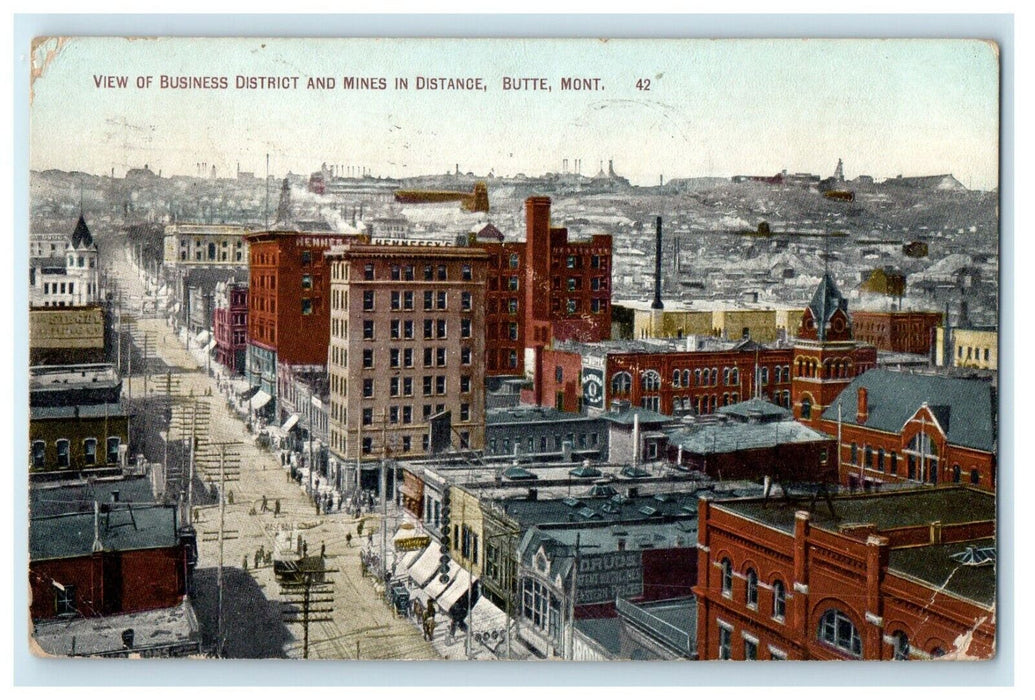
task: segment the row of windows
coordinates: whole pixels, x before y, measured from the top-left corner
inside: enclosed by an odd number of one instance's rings
[[[487,368],[491,370],[498,369],[518,369],[518,352],[514,349],[502,349],[497,352],[489,349],[486,354],[487,362]]]
[[[503,277],[490,277],[487,281],[487,288],[489,292],[503,290],[514,291],[518,291],[520,287],[519,276],[505,276]]]
[[[415,281],[417,273],[416,265],[389,265],[388,279],[395,281]],[[443,264],[436,265],[423,265],[420,275],[423,281],[449,281],[448,266]],[[378,273],[384,275],[384,270],[373,264],[369,263],[364,265],[363,280],[372,281],[378,279]],[[471,264],[463,264],[461,267],[460,280],[469,281],[473,279]]]
[[[965,359],[969,360],[973,359],[978,360],[982,358],[980,356],[983,349],[983,360],[987,362],[990,360],[990,349],[970,346],[961,346],[957,346],[957,358],[962,360],[964,357],[964,349],[966,355]]]
[[[906,459],[906,478],[915,481],[933,483],[939,483],[939,460],[937,444],[931,436],[926,433],[920,433],[913,437],[904,452]],[[848,463],[895,476],[899,476],[899,456],[895,450],[886,454],[883,448],[875,448],[865,443],[860,451],[858,443],[852,442],[849,447]],[[963,471],[959,464],[954,464],[949,472],[952,483],[962,483]],[[970,483],[976,485],[980,483],[980,471],[976,468],[972,468],[968,476]]]
[[[597,433],[568,433],[567,435],[555,434],[550,438],[546,436],[528,437],[524,440],[525,451],[528,455],[535,452],[538,444],[538,452],[545,452],[552,448],[555,451],[562,451],[565,440],[578,449],[597,448],[601,443],[601,436]],[[520,450],[522,446],[522,438],[515,438],[512,443],[511,438],[507,437],[502,439],[490,438],[488,442],[488,453],[508,455],[513,454],[513,450]]]
[[[516,315],[519,310],[519,299],[515,297],[498,301],[494,298],[489,298],[486,302],[486,313],[492,315],[499,313],[507,313],[511,315]]]
[[[395,368],[404,367],[413,367],[413,360],[412,349],[405,349],[391,348],[389,352],[389,366]],[[438,366],[446,366],[448,354],[445,348],[424,348],[423,358],[425,367]],[[375,349],[366,347],[362,352],[362,369],[375,369]],[[460,349],[460,365],[467,366],[472,365],[472,353],[471,348],[465,346]]]
[[[564,278],[558,277],[554,277],[552,281],[552,288],[556,291],[563,291],[574,292],[583,290],[583,277],[570,277]],[[604,277],[590,277],[589,280],[590,291],[600,291],[608,289],[608,278]],[[517,288],[515,283],[512,289]],[[511,278],[513,281],[517,278]]]
[[[517,253],[513,253],[508,256],[510,257],[501,259],[501,257],[496,255],[490,255],[489,260],[489,267],[492,269],[500,269],[503,263],[507,264],[510,269],[518,269],[520,266],[520,255]]]
[[[568,314],[577,314],[583,312],[582,300],[578,298],[569,298],[565,300],[554,298],[551,301],[551,310],[556,313],[564,312]],[[603,313],[607,311],[609,301],[605,298],[594,298],[590,300],[590,306],[589,310],[593,313]]]
[[[448,337],[448,319],[423,319],[423,339],[443,339]],[[399,339],[401,329],[405,338],[412,338],[413,329],[411,321],[401,326],[396,321],[390,324],[390,334],[393,339]],[[374,320],[363,320],[363,340],[377,340],[376,325]],[[460,338],[472,338],[472,320],[468,318],[462,318],[459,323]]]
[[[46,464],[47,441],[41,440],[34,440],[30,448],[30,459],[33,468],[44,468]],[[88,466],[98,465],[98,440],[94,438],[87,438],[82,441],[83,455],[83,465]],[[59,468],[66,468],[70,466],[70,450],[71,442],[67,439],[59,439],[55,441],[56,457],[55,465]],[[113,464],[118,462],[121,439],[117,437],[108,437],[106,443],[105,464]]]
[[[568,255],[563,258],[559,256],[554,256],[552,260],[552,266],[555,268],[563,266],[568,269],[582,269],[586,257],[582,255]],[[609,258],[607,256],[593,255],[590,258],[590,268],[595,269],[607,270]]]
[[[773,619],[782,622],[786,619],[786,589],[784,583],[778,579],[774,579],[770,587],[772,591],[772,597],[770,614]],[[757,572],[749,566],[743,575],[745,581],[744,602],[749,609],[758,610],[759,600],[759,581]],[[721,592],[724,597],[732,599],[733,595],[733,582],[734,576],[732,564],[728,558],[724,558],[720,563],[721,573]]]
[[[719,643],[718,648],[718,659],[723,660],[732,659],[733,631],[733,626],[721,620],[717,620],[718,624]],[[759,639],[743,631],[741,635],[743,645],[742,656],[743,660],[759,660]],[[787,660],[786,652],[770,645],[768,649],[768,660]]]

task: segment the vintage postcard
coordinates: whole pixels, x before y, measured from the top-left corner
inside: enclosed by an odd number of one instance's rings
[[[29,256],[28,586],[31,648],[37,656],[452,660],[986,660],[996,657],[999,256],[999,49],[988,40],[741,40],[140,38],[39,36],[31,46]]]

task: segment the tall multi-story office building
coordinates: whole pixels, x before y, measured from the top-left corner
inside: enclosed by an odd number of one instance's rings
[[[487,254],[478,248],[445,246],[377,245],[352,242],[324,254],[330,268],[330,341],[327,361],[330,384],[329,434],[332,472],[345,468],[346,479],[332,475],[343,483],[355,484],[354,464],[383,457],[423,457],[428,448],[430,417],[450,411],[454,447],[478,450],[484,447],[485,295]]]

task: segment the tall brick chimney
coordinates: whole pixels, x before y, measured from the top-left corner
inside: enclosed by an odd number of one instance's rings
[[[861,425],[866,423],[868,416],[868,398],[867,389],[863,387],[859,387],[857,391],[857,409],[856,422]]]
[[[664,308],[662,300],[662,281],[661,277],[662,271],[662,265],[661,261],[662,253],[662,217],[658,216],[656,220],[655,261],[655,280],[654,299],[651,308],[654,310],[661,310]]]

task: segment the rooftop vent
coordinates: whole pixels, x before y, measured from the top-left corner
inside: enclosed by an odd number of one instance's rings
[[[570,507],[578,507],[582,505],[578,499],[571,497],[563,499],[564,504]]]

